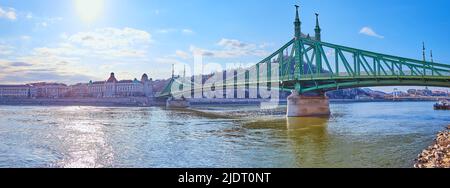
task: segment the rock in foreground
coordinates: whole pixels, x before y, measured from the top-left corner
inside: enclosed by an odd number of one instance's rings
[[[414,167],[417,168],[450,168],[450,124],[445,131],[439,132],[435,141],[433,145],[424,150],[421,154],[419,154],[415,164]]]

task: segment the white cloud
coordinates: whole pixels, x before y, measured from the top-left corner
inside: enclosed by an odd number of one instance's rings
[[[54,48],[42,47],[34,48],[32,54],[33,55],[39,57],[56,57],[60,58],[74,56],[80,56],[84,55],[89,51],[87,51],[83,49],[78,49],[75,47],[71,45],[67,44],[60,44],[59,47]]]
[[[156,61],[154,62],[161,64],[172,64],[176,65],[181,64],[183,63],[175,59],[169,58],[157,58],[153,60]]]
[[[223,46],[229,49],[238,48],[244,48],[249,44],[247,44],[235,39],[226,39],[225,38],[221,39],[217,44],[220,46]]]
[[[62,33],[61,33],[59,37],[62,39],[64,39],[64,40],[68,38],[68,34],[64,32]]]
[[[55,47],[51,48],[47,47],[34,48],[34,54],[40,56],[47,56],[78,57],[76,58],[85,57],[94,57],[100,59],[108,59],[108,60],[120,58],[142,58],[147,56],[147,49],[152,40],[149,32],[131,28],[125,28],[121,29],[115,28],[101,28],[93,31],[85,32],[80,32],[69,36],[67,33],[62,33],[60,37],[62,41]]]
[[[5,18],[9,20],[16,20],[17,18],[17,14],[15,9],[11,8],[4,8],[0,7],[0,18]]]
[[[182,29],[168,28],[164,28],[162,29],[157,29],[155,32],[159,34],[165,34],[174,33],[179,34],[179,33],[187,35],[191,35],[196,33],[193,30],[189,29]]]
[[[167,58],[157,58],[154,60],[156,63],[165,64],[177,64],[181,63],[181,62],[175,59]]]
[[[44,28],[48,26],[48,23],[44,21],[45,22],[40,22],[36,24],[37,27],[41,27]]]
[[[43,81],[48,82],[58,82],[73,83],[79,80],[84,80],[86,81],[93,77],[87,75],[88,70],[78,67],[74,63],[58,60],[51,57],[45,57],[29,56],[27,57],[22,57],[16,58],[17,61],[4,60],[0,60],[0,64],[5,66],[0,69],[0,83],[5,84],[21,84],[33,82],[39,82]]]
[[[7,19],[12,21],[16,20],[20,18],[26,18],[26,19],[34,22],[35,27],[40,28],[45,28],[53,24],[63,21],[63,17],[43,17],[35,16],[32,12],[28,12],[18,11],[14,8],[10,8],[0,7],[0,19],[2,18]]]
[[[383,39],[384,37],[384,36],[377,34],[372,28],[368,27],[364,27],[358,32],[361,34],[362,34],[378,38]]]
[[[212,50],[204,49],[193,46],[190,47],[190,51],[195,55],[199,55],[212,57],[223,58],[231,58],[249,56],[255,56],[260,57],[267,56],[269,53],[264,49],[265,45],[259,45],[248,43],[243,42],[235,39],[227,39],[225,38],[220,40],[217,44],[218,46],[222,48],[223,49],[216,50]]]
[[[205,49],[199,48],[195,46],[191,45],[189,50],[193,53],[192,54],[196,55],[207,56],[215,56],[215,53],[212,51]]]
[[[194,34],[194,31],[190,29],[183,29],[182,32],[184,34]]]
[[[53,23],[65,20],[61,17],[54,17],[52,18],[47,18],[48,22]]]
[[[164,29],[160,29],[156,30],[156,33],[165,34],[169,33],[174,32],[177,30],[175,29],[170,28],[166,28]]]
[[[175,54],[176,56],[182,58],[183,59],[187,59],[191,57],[190,54],[186,52],[181,50],[177,50]]]
[[[34,22],[35,20],[35,28],[38,29],[43,29],[55,24],[56,24],[64,20],[62,17],[43,18],[39,17],[34,17],[32,16],[28,19],[33,19]],[[27,17],[28,18],[28,14]]]
[[[259,45],[259,48],[266,48],[273,45],[274,44],[267,43],[263,43]]]
[[[27,35],[24,35],[20,37],[22,40],[31,40],[32,37]]]
[[[92,48],[98,50],[120,48],[129,48],[138,45],[145,45],[151,43],[151,36],[148,32],[136,29],[130,28],[119,29],[115,28],[102,28],[94,31],[88,32],[81,32],[68,37],[68,41],[72,43],[82,45],[80,46]]]
[[[33,14],[31,13],[27,13],[26,18],[28,19],[32,19],[33,18]]]
[[[0,44],[0,55],[9,55],[13,53],[14,49],[14,47]]]
[[[113,70],[105,70],[101,68],[107,65],[118,65],[115,69],[115,73],[121,70],[126,70],[141,71],[134,67],[142,67],[146,63],[150,62],[148,52],[148,48],[151,43],[151,34],[145,31],[131,28],[101,28],[90,31],[84,32],[80,32],[72,34],[64,33],[59,38],[59,42],[45,46],[37,47],[33,49],[27,54],[17,56],[7,55],[13,53],[13,48],[2,45],[0,45],[0,52],[8,56],[7,62],[22,62],[24,63],[4,64],[7,67],[0,70],[0,83],[39,81],[54,81],[71,83],[90,80],[86,78],[97,79],[104,79],[101,73],[104,71],[108,72]],[[7,75],[21,75],[13,77]],[[19,77],[27,78],[26,80]]]

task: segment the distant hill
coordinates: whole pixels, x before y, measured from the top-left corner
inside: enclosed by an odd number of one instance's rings
[[[386,93],[379,91],[375,91],[371,89],[367,88],[353,88],[351,89],[345,89],[327,92],[326,96],[327,95],[330,99],[350,99],[365,98],[380,99],[384,99]]]
[[[163,79],[159,80],[155,80],[153,83],[153,91],[157,93],[162,91],[170,82],[170,79]]]

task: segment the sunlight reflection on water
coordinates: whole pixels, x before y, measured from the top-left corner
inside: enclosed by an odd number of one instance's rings
[[[435,133],[450,123],[450,117],[447,111],[432,111],[432,103],[352,103],[348,104],[331,104],[333,115],[329,118],[288,118],[284,116],[285,111],[283,107],[273,110],[260,110],[256,107],[209,107],[196,110],[167,110],[160,108],[76,107],[30,107],[0,106],[0,167],[63,167],[67,168],[78,167],[411,167],[414,157],[433,140]]]

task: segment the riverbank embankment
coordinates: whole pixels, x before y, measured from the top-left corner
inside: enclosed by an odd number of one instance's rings
[[[166,99],[162,98],[133,97],[123,97],[121,98],[0,98],[0,105],[29,106],[105,106],[107,107],[112,106],[139,107],[162,106],[166,106]],[[204,98],[202,99],[189,99],[190,105],[195,106],[227,105],[247,105],[251,106],[256,105],[260,105],[265,103],[270,104],[270,99],[208,99]],[[381,99],[330,99],[330,103],[350,103],[373,102],[393,102],[393,100]],[[408,102],[415,101],[419,102],[432,101],[436,101],[437,99],[430,99],[403,99],[395,100],[395,102]],[[281,98],[278,102],[279,105],[287,105],[287,100]]]
[[[67,98],[49,99],[51,98],[34,99],[26,98],[28,99],[12,98],[6,98],[0,99],[0,105],[28,106],[120,106],[128,107],[139,106],[153,106],[158,104],[158,101],[150,98],[142,97],[126,97],[122,98]]]

